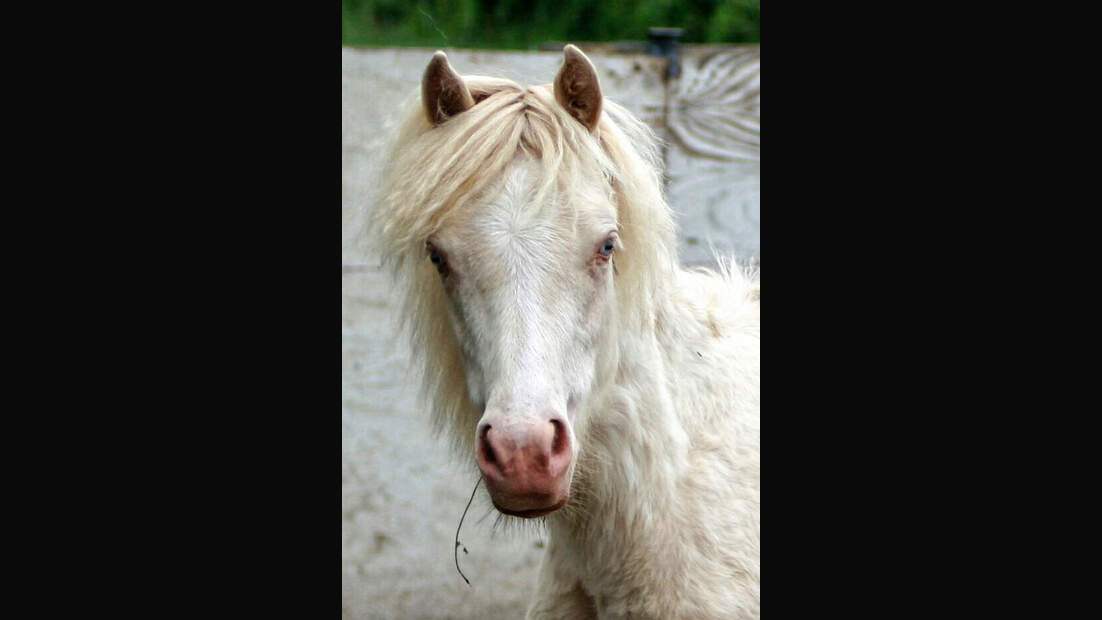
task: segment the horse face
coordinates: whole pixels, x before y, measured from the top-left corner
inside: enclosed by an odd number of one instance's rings
[[[448,299],[449,319],[463,357],[468,396],[484,412],[475,429],[476,458],[495,506],[505,514],[534,518],[561,508],[568,501],[578,446],[574,424],[595,382],[600,336],[604,333],[612,297],[612,254],[618,242],[616,214],[609,179],[598,171],[574,168],[567,183],[530,154],[518,154],[494,187],[470,198],[426,240],[427,259],[437,266]],[[586,131],[597,134],[603,100],[595,67],[579,49],[565,46],[564,61],[552,87],[556,102]],[[435,127],[469,111],[479,100],[451,67],[444,52],[435,53],[422,79],[422,101],[427,121]],[[539,122],[557,122],[544,114]]]
[[[486,198],[464,208],[464,214],[441,228],[427,243],[428,259],[436,265],[448,298],[450,320],[464,358],[468,392],[473,402],[485,411],[476,428],[476,458],[495,506],[503,513],[524,517],[540,516],[561,508],[567,502],[578,445],[574,430],[576,419],[594,385],[599,344],[611,315],[613,256],[618,240],[615,211],[608,182],[580,183],[559,195],[535,197],[540,162],[521,157],[508,170],[501,184]]]

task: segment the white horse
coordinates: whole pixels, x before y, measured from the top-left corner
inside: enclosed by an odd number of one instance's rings
[[[550,537],[528,618],[751,618],[760,616],[760,289],[758,280],[726,262],[719,273],[683,270],[678,264],[675,227],[662,191],[659,159],[653,134],[622,107],[603,98],[594,65],[570,44],[554,85],[523,87],[508,80],[456,75],[443,52],[434,54],[423,76],[421,104],[409,112],[390,156],[374,218],[380,249],[393,266],[405,296],[404,312],[436,425],[476,462],[495,508],[508,516],[543,519]]]

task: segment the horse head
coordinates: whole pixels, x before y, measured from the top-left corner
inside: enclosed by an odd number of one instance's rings
[[[503,94],[503,107],[501,132],[516,132],[515,146],[482,191],[464,197],[425,241],[423,260],[433,264],[446,295],[449,322],[462,354],[468,397],[483,412],[474,429],[475,458],[495,506],[503,513],[521,517],[543,516],[566,505],[578,452],[577,419],[595,383],[601,334],[607,329],[613,290],[613,257],[619,241],[617,214],[609,178],[596,166],[586,171],[570,161],[552,161],[556,141],[582,141],[596,132],[603,102],[594,65],[575,46],[567,46],[563,65],[550,91],[530,89]],[[450,66],[444,52],[435,53],[422,80],[422,101],[427,119],[435,128],[458,122],[476,105],[494,105],[493,95],[480,91],[477,98]],[[490,161],[501,155],[497,142],[492,149],[469,143],[456,157]]]

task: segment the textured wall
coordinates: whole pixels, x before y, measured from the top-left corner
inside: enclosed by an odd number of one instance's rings
[[[460,564],[473,585],[468,587],[454,569],[453,552],[454,532],[478,474],[472,458],[455,458],[430,433],[426,413],[416,407],[416,387],[408,382],[408,351],[403,340],[395,340],[396,309],[390,279],[378,269],[379,259],[359,233],[378,180],[378,164],[401,102],[417,96],[420,77],[434,49],[343,50],[342,63],[342,616],[349,618],[522,618],[543,550],[540,531],[495,532],[492,505],[477,497],[464,524],[461,538],[469,553],[460,555]],[[760,256],[758,190],[759,157],[758,48],[685,48],[681,77],[666,83],[664,59],[585,50],[599,70],[605,95],[626,106],[667,139],[668,192],[681,224],[682,258],[691,263],[710,262],[709,245],[750,259]],[[490,52],[448,50],[450,61],[459,73],[502,76],[524,83],[549,83],[561,62],[561,52]]]
[[[701,46],[684,49],[681,75],[669,83],[669,102],[665,135],[669,202],[678,213],[681,232],[680,254],[684,262],[704,263],[712,261],[712,248],[721,253],[737,255],[743,262],[758,262],[760,256],[760,46],[730,47]]]

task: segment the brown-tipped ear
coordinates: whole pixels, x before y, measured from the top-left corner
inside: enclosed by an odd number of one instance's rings
[[[599,121],[602,105],[602,96],[596,69],[589,59],[575,45],[569,44],[564,47],[564,63],[554,81],[554,92],[556,100],[576,119],[593,132]]]
[[[429,119],[433,125],[438,125],[451,117],[459,114],[474,106],[475,102],[463,80],[451,67],[444,52],[437,50],[426,69],[422,81],[422,101]]]

